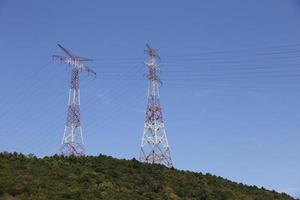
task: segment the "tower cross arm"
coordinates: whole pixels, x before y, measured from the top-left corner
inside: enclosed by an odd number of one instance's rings
[[[74,55],[68,50],[61,45],[59,44],[56,45],[63,50],[68,56],[74,59]]]
[[[52,59],[55,60],[61,61],[62,62],[66,62],[68,58],[64,56],[56,55],[52,55]]]
[[[82,68],[82,70],[87,71],[89,75],[91,73],[96,76],[97,75],[95,70],[94,70],[91,68],[87,66],[83,65]]]
[[[77,56],[75,57],[80,61],[92,61],[95,59],[88,58]]]

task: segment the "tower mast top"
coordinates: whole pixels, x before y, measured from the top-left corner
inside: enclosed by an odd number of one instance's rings
[[[145,65],[149,68],[149,73],[148,71],[147,78],[151,81],[156,81],[160,83],[161,83],[161,81],[157,74],[158,71],[160,71],[160,69],[157,65],[156,63],[156,59],[157,57],[160,61],[160,57],[156,49],[151,48],[149,44],[147,42],[146,44],[146,48],[145,53],[149,55],[150,59],[150,61],[146,62],[145,61]]]
[[[68,50],[66,48],[59,44],[56,45],[65,52],[68,56],[53,55],[52,58],[68,64],[74,69],[76,69],[80,71],[86,71],[95,75],[96,77],[96,72],[91,68],[87,66],[82,64],[81,62],[84,61],[93,61],[93,59],[77,56],[73,54]]]

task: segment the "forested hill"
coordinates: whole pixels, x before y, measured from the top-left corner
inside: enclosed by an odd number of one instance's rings
[[[238,184],[225,179],[208,174],[204,175],[199,173],[169,169],[163,166],[157,165],[142,164],[135,160],[121,160],[106,156],[69,157],[65,158],[57,156],[47,157],[40,159],[33,156],[26,156],[18,154],[0,153],[0,200],[61,200],[66,199],[79,200],[94,200],[98,199],[117,200],[203,200],[289,200],[294,199],[286,194],[281,194],[252,186],[247,186],[242,184]]]

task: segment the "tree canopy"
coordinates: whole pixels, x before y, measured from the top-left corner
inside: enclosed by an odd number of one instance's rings
[[[169,169],[161,165],[154,165],[141,163],[134,159],[130,160],[115,159],[109,156],[99,155],[100,156],[65,157],[57,156],[38,158],[33,155],[24,155],[16,153],[10,153],[4,152],[0,154],[0,200],[63,200],[67,199],[78,200],[164,200],[272,200],[292,200],[293,198],[286,194],[268,190],[254,186],[247,186],[243,184],[230,181],[226,179],[209,174],[205,174],[186,171],[181,171],[173,168]]]

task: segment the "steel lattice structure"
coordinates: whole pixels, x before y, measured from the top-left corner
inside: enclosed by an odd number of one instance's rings
[[[147,76],[149,81],[148,92],[148,103],[146,111],[146,115],[144,125],[144,129],[143,134],[140,151],[140,156],[139,160],[142,162],[152,163],[163,164],[169,167],[173,166],[170,150],[166,134],[160,102],[159,91],[159,86],[161,81],[157,73],[159,72],[159,68],[155,60],[160,58],[156,50],[151,48],[148,44],[146,44],[147,50],[144,51],[149,55],[150,59],[149,61],[145,62],[145,64],[149,69]]]
[[[66,63],[71,67],[71,86],[69,94],[69,99],[67,113],[67,118],[66,122],[63,136],[60,149],[60,155],[69,156],[71,155],[80,156],[85,154],[85,151],[83,137],[83,133],[81,125],[80,112],[80,97],[79,80],[79,76],[80,72],[85,71],[92,73],[96,76],[96,72],[90,68],[86,66],[81,63],[83,61],[92,61],[92,59],[76,56],[59,44],[57,45],[69,56],[65,57],[66,56],[53,55],[53,58]]]

